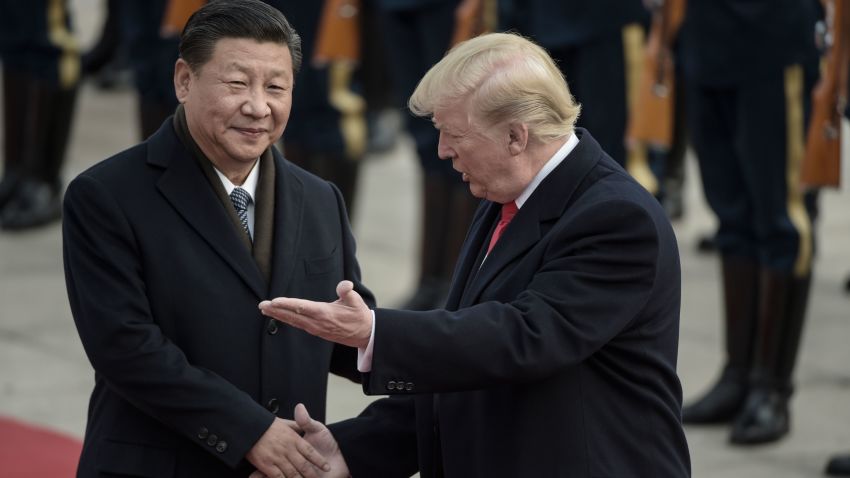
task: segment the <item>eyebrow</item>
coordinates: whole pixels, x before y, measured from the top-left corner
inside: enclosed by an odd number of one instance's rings
[[[238,62],[235,61],[228,64],[228,69],[234,69],[243,73],[247,73],[252,69]],[[286,76],[286,70],[282,69],[273,69],[271,71],[272,77]]]

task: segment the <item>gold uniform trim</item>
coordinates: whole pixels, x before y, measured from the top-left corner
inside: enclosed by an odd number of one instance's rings
[[[643,28],[639,23],[625,25],[622,30],[623,51],[624,55],[627,114],[627,119],[636,107],[641,76],[644,64],[643,60],[646,42],[646,36]],[[632,177],[652,194],[657,194],[659,190],[659,182],[650,167],[646,147],[643,143],[626,144],[626,168]]]
[[[365,100],[350,89],[351,80],[353,73],[354,65],[345,61],[334,61],[329,64],[329,104],[340,113],[339,127],[343,138],[346,157],[351,160],[358,160],[365,154],[367,145],[367,126],[365,116]]]
[[[810,274],[812,258],[812,224],[804,205],[803,194],[800,179],[800,170],[804,154],[805,144],[804,145],[805,130],[803,104],[804,84],[804,76],[802,66],[798,64],[785,68],[786,132],[786,155],[787,208],[789,217],[799,236],[797,257],[794,266],[794,273],[798,278]]]
[[[60,86],[64,89],[71,89],[78,83],[80,76],[80,65],[79,48],[76,40],[66,25],[67,13],[65,0],[49,0],[47,10],[47,22],[48,38],[50,43],[62,50],[58,66]]]

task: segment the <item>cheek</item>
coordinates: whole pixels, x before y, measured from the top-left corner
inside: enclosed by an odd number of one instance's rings
[[[273,103],[271,107],[272,111],[272,115],[276,123],[285,124],[288,120],[291,110],[291,100],[286,100]]]

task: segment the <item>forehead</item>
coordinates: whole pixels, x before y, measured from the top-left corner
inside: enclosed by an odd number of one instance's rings
[[[435,126],[439,129],[465,129],[469,127],[470,123],[470,118],[469,114],[468,101],[460,100],[444,104],[435,108],[432,119]]]
[[[292,75],[292,58],[287,45],[273,42],[260,42],[254,39],[238,38],[222,38],[215,43],[212,56],[205,66],[209,66],[217,69],[238,70],[261,69],[268,72],[281,75]]]

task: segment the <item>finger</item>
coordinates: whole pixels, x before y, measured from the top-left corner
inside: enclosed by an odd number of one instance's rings
[[[320,307],[324,304],[302,299],[280,297],[272,300],[271,303],[274,309],[288,313],[306,316],[314,316],[318,314]]]
[[[293,326],[303,328],[303,323],[308,320],[307,315],[298,315],[298,306],[289,305],[286,299],[277,298],[272,301],[266,301],[260,304],[260,312],[264,315]]]
[[[320,478],[319,469],[311,463],[309,461],[301,459],[293,463],[296,468],[299,475],[305,478]]]
[[[331,469],[330,465],[323,455],[322,455],[310,444],[306,440],[300,439],[296,444],[296,449],[300,455],[315,467],[327,472]]]
[[[345,306],[355,308],[365,308],[366,306],[362,298],[357,291],[354,290],[352,282],[346,280],[339,283],[337,287],[337,293],[339,297],[339,301]]]
[[[274,478],[281,478],[286,476],[276,464],[272,464],[268,465],[257,466],[257,470],[251,475],[253,477],[255,473],[258,477]]]
[[[347,280],[343,280],[338,283],[336,290],[337,296],[343,299],[345,295],[349,292],[353,290],[354,286],[352,281]]]
[[[266,475],[259,471],[255,471],[249,475],[249,478],[267,478]]]
[[[300,434],[304,432],[304,431],[294,420],[282,419],[281,420],[294,431]]]
[[[290,478],[319,478],[318,472],[316,468],[302,457],[296,454],[295,456],[288,456],[289,461],[278,465],[283,471],[285,477]]]
[[[295,420],[298,426],[303,430],[308,433],[321,431],[320,427],[316,425],[319,423],[310,417],[305,405],[301,403],[296,405],[294,412]]]
[[[282,474],[281,476],[285,478],[295,478],[301,475],[293,464],[289,462],[278,463],[278,468],[281,470]]]

